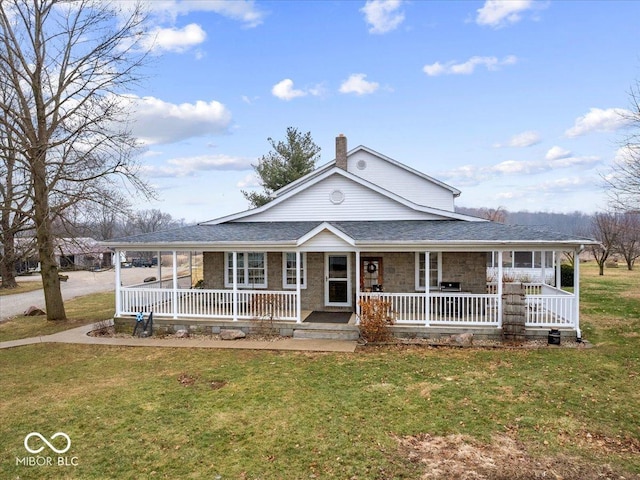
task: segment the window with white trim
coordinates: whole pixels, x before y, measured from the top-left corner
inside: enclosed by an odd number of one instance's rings
[[[429,289],[437,289],[441,278],[442,264],[442,252],[430,252],[429,257]],[[416,252],[416,270],[415,287],[417,291],[425,291],[425,252]]]
[[[282,259],[283,257],[283,288],[288,289],[296,289],[296,280],[297,276],[296,271],[296,252],[283,252]],[[303,252],[300,253],[301,263],[301,268],[300,272],[301,282],[301,288],[305,289],[307,284],[306,277],[306,254]]]
[[[239,288],[267,288],[267,255],[263,252],[237,252],[237,284]],[[225,255],[225,268],[226,272],[225,279],[225,287],[233,287],[233,253],[228,251]]]

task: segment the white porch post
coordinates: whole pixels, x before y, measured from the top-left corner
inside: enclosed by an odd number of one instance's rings
[[[296,250],[295,254],[296,256],[296,305],[297,323],[302,323],[301,302],[301,254],[299,250]],[[286,256],[286,253],[282,254]]]
[[[556,288],[561,289],[561,263],[562,253],[560,252],[555,252],[554,250],[553,254],[554,258],[555,272],[555,284]]]
[[[576,249],[574,257],[574,311],[574,323],[576,331],[577,337],[581,339],[580,320],[580,313],[579,309],[580,305],[579,299],[580,293],[580,265],[579,256],[580,250]]]
[[[122,311],[121,298],[121,271],[120,250],[116,248],[115,253],[115,315],[119,317]]]
[[[502,298],[503,294],[503,251],[499,249],[498,254],[498,275],[497,281],[498,309],[497,313],[498,317],[498,328],[502,328],[503,314],[503,302]]]
[[[233,285],[233,321],[238,321],[238,296],[237,273],[237,252],[233,250],[232,257],[232,263]]]
[[[162,288],[162,258],[161,251],[157,251],[158,265],[158,282],[159,288]]]
[[[546,286],[546,270],[545,266],[546,258],[546,251],[540,251],[541,259],[541,283]]]
[[[356,280],[356,324],[360,324],[360,314],[361,310],[359,302],[360,300],[360,286],[361,282],[360,269],[360,251],[356,249],[355,256]]]
[[[430,263],[430,252],[425,250],[424,254],[425,258],[425,277],[424,281],[425,285],[425,305],[424,309],[425,319],[425,327],[430,327],[430,287],[429,283]]]
[[[175,249],[172,253],[172,308],[173,318],[176,319],[178,318],[178,277],[177,256],[177,252]]]

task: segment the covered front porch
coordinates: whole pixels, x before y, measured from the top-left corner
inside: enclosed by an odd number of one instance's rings
[[[305,320],[312,311],[352,312],[350,327],[358,326],[361,302],[376,298],[390,303],[389,313],[398,331],[427,337],[430,333],[464,329],[500,332],[503,326],[503,281],[492,281],[503,276],[501,250],[484,251],[454,250],[387,250],[315,251],[302,249],[258,251],[220,249],[201,252],[202,269],[198,271],[179,264],[178,258],[192,258],[194,253],[176,250],[158,252],[158,257],[171,265],[158,272],[158,281],[134,285],[121,285],[121,265],[116,264],[116,318],[129,319],[139,312],[153,312],[154,318],[175,325],[195,325],[227,328],[236,325],[247,330],[266,321],[277,324],[282,333],[307,328]],[[550,285],[548,273],[523,285],[527,330],[557,328],[574,331],[579,338],[579,263],[574,264],[575,283],[572,292],[561,289],[559,261],[553,268],[554,276]],[[498,257],[497,277],[487,275],[487,258]],[[553,258],[561,259],[561,252],[555,250]],[[326,324],[325,329],[336,330],[336,325]],[[316,323],[313,328],[324,328]]]

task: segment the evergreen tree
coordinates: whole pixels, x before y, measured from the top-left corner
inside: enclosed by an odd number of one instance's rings
[[[273,150],[261,157],[257,165],[252,165],[259,178],[263,192],[253,192],[241,191],[252,207],[259,207],[269,202],[273,193],[283,187],[312,171],[315,167],[316,162],[319,158],[320,147],[315,144],[309,132],[303,134],[293,127],[288,127],[286,133],[286,140],[277,142],[271,138],[267,138]]]

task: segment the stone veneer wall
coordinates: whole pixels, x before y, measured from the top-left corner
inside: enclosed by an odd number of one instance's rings
[[[486,281],[487,279],[487,252],[444,252],[442,260],[442,280],[449,282],[460,282],[463,291],[478,294],[482,294],[487,293]]]
[[[464,291],[475,293],[486,293],[486,252],[444,252],[442,261],[442,281],[460,282]],[[415,268],[416,257],[415,252],[363,252],[360,257],[383,257],[383,286],[385,292],[406,293],[415,292]],[[302,310],[328,310],[324,300],[325,276],[324,263],[326,255],[322,252],[307,252],[307,288],[302,290]],[[205,289],[224,289],[224,252],[204,252],[203,258],[204,266],[204,279]],[[268,289],[276,291],[283,290],[282,275],[282,252],[268,252],[267,261]],[[355,254],[351,253],[351,283],[355,288]],[[345,308],[333,308],[333,310],[345,310]]]

